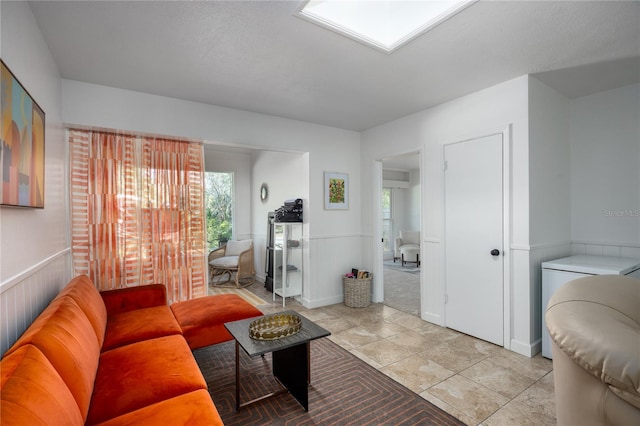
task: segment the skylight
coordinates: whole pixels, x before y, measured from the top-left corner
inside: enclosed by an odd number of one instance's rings
[[[394,1],[370,0],[326,0],[322,1],[312,0],[303,3],[296,15],[312,22],[374,48],[390,53],[469,6],[477,0],[438,0],[408,1],[398,0]]]

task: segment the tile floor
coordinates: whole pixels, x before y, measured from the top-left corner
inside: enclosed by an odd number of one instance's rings
[[[287,299],[286,309],[293,309],[331,331],[330,339],[432,403],[470,425],[556,425],[552,362],[540,356],[529,358],[458,332],[428,323],[415,316],[381,304],[372,304],[366,308],[350,308],[342,304],[312,309],[307,309],[293,299]],[[266,314],[282,311],[282,299],[271,302],[272,295],[257,282],[248,289],[267,302],[259,307]]]

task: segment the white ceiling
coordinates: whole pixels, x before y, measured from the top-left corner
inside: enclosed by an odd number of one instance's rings
[[[375,50],[293,16],[299,3],[295,1],[145,1],[135,2],[113,1],[29,2],[63,78],[263,113],[360,131],[524,74],[540,73],[542,80],[573,97],[640,81],[640,2],[481,1],[390,55]]]

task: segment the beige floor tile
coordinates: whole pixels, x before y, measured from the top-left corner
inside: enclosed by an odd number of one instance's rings
[[[509,369],[496,365],[489,359],[481,361],[460,373],[463,376],[496,392],[508,398],[512,399],[521,393],[535,382],[535,380]]]
[[[332,319],[335,318],[328,313],[321,310],[309,310],[300,313],[308,319],[315,322]]]
[[[360,327],[383,338],[387,338],[398,334],[407,331],[407,329],[400,325],[383,321],[377,321],[368,324],[364,324],[360,325]]]
[[[424,322],[421,318],[399,311],[394,315],[389,315],[389,317],[384,319],[390,322],[401,325],[411,330],[419,328],[423,326]]]
[[[554,392],[554,382],[553,369],[537,382],[537,385],[545,387],[548,391],[553,392]]]
[[[408,330],[399,333],[390,337],[386,339],[399,347],[405,348],[411,354],[422,352],[428,345],[428,341],[420,334],[413,331]]]
[[[369,363],[379,369],[383,367],[408,357],[414,353],[407,346],[401,346],[394,342],[387,339],[383,339],[354,349],[353,348],[352,353],[357,354],[360,358],[365,360],[367,359],[373,361]]]
[[[533,379],[538,380],[552,370],[552,361],[545,358],[538,354],[532,358],[504,349],[502,349],[492,356],[492,362],[498,365],[502,365],[516,371]]]
[[[343,318],[328,318],[328,319],[316,321],[315,322],[322,327],[328,330],[333,334],[341,332],[354,327],[354,324],[347,320]]]
[[[421,327],[415,329],[413,330],[421,334],[426,337],[429,341],[430,346],[435,346],[439,344],[447,342],[461,336],[461,333],[449,329],[425,322],[424,321]]]
[[[445,368],[430,360],[426,359],[418,354],[416,354],[392,364],[388,365],[380,370],[387,375],[413,391],[419,393],[454,375],[455,373]]]
[[[425,391],[430,394],[465,413],[472,418],[482,420],[486,419],[509,401],[509,399],[460,375],[456,375]]]
[[[482,426],[505,426],[524,425],[547,426],[555,426],[556,422],[555,417],[550,417],[535,410],[531,410],[525,405],[516,401],[511,401],[501,408],[490,417],[482,422]]]
[[[432,404],[448,413],[464,423],[468,426],[475,426],[481,423],[480,421],[465,413],[459,409],[450,405],[443,401],[426,391],[418,394],[423,398]]]
[[[356,348],[377,341],[381,339],[381,336],[362,327],[354,327],[334,334],[331,336],[333,341],[346,348]]]
[[[457,373],[468,368],[481,361],[489,356],[486,352],[482,352],[474,349],[474,345],[468,341],[469,336],[458,336],[458,337],[434,346],[426,345],[427,349],[423,352],[424,356],[428,357],[444,367]]]
[[[529,412],[543,415],[555,419],[556,414],[555,407],[555,395],[552,388],[545,382],[536,382],[530,387],[512,400],[527,407]]]

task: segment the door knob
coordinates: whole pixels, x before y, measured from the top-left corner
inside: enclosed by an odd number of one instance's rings
[[[495,249],[491,250],[490,254],[493,256],[498,256],[500,255],[500,251],[498,249]]]

